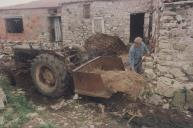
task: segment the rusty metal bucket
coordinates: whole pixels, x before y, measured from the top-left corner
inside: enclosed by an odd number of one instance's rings
[[[104,83],[102,79],[100,74],[94,73],[91,72],[95,69],[99,69],[107,71],[114,70],[118,70],[123,71],[125,70],[124,65],[121,58],[117,57],[98,57],[88,62],[73,70],[73,78],[75,89],[75,93],[82,94],[80,95],[85,95],[94,97],[109,98],[112,96],[113,92],[112,92],[106,88],[105,89]]]

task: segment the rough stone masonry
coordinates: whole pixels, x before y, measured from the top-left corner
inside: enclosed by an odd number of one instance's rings
[[[144,63],[144,65],[146,68],[145,72],[147,77],[151,78],[151,82],[155,85],[155,94],[152,98],[156,100],[156,104],[163,104],[171,101],[174,96],[175,98],[175,92],[178,91],[179,93],[179,89],[183,90],[184,87],[188,90],[193,88],[193,1],[178,1],[180,2],[169,3],[165,3],[160,9],[160,17],[159,32],[158,30],[159,36],[156,47],[155,59],[150,60]],[[168,101],[164,101],[162,97],[169,99]],[[191,98],[190,96],[186,98]],[[175,103],[178,104],[179,102]]]
[[[165,7],[160,20],[160,33],[158,45],[157,56],[158,54],[157,63],[157,73],[158,79],[157,83],[158,87],[160,86],[164,87],[165,86],[170,86],[176,88],[182,88],[180,87],[184,86],[187,88],[192,88],[193,86],[193,2],[189,3],[183,2],[175,5],[171,4],[165,4]]]
[[[86,39],[87,39],[91,36],[96,33],[103,33],[108,34],[113,36],[117,36],[121,38],[125,44],[128,44],[130,39],[130,14],[141,13],[145,13],[145,20],[144,27],[145,37],[147,37],[149,26],[149,17],[151,9],[151,0],[121,0],[117,1],[113,0],[99,0],[101,1],[95,0],[85,0],[75,3],[68,4],[64,4],[62,10],[62,25],[64,44],[77,45],[83,45]],[[86,5],[90,6],[89,12],[88,13],[89,17],[84,17],[84,5]]]

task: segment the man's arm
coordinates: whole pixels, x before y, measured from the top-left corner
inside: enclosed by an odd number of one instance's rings
[[[146,44],[144,43],[143,42],[143,46],[144,48],[145,54],[150,55],[150,52]]]

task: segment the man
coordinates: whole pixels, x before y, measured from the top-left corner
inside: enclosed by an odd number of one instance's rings
[[[131,47],[129,51],[129,62],[131,70],[136,72],[140,74],[141,72],[142,74],[142,59],[145,54],[150,54],[150,53],[147,47],[143,41],[141,37],[137,37],[136,39],[135,37],[134,43]]]

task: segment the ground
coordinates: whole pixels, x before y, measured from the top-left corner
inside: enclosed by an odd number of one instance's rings
[[[122,94],[118,94],[114,96],[108,100],[100,99],[96,98],[84,97],[78,100],[73,100],[70,95],[69,97],[65,96],[60,98],[55,99],[51,99],[43,96],[37,92],[27,74],[17,79],[17,86],[10,86],[6,80],[1,80],[0,85],[2,85],[5,90],[8,100],[7,109],[1,112],[2,117],[0,123],[2,128],[193,128],[193,122],[192,113],[188,112],[179,112],[176,110],[169,110],[154,106],[150,105],[146,105],[139,101],[132,102],[134,101],[129,100],[128,96]]]

